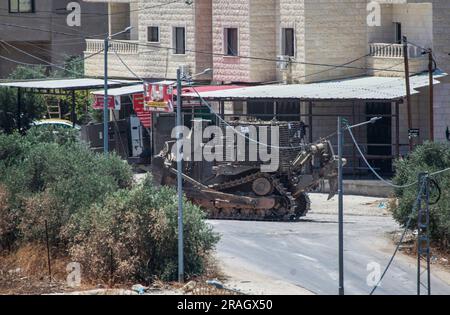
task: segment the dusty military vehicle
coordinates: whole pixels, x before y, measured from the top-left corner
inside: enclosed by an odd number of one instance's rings
[[[305,143],[305,125],[299,122],[259,121],[233,121],[222,127],[225,135],[227,130],[233,132],[237,138],[244,138],[246,153],[242,155],[240,159],[230,162],[225,158],[219,162],[194,161],[185,157],[183,168],[184,191],[190,200],[205,209],[209,218],[214,219],[273,221],[296,221],[307,214],[310,209],[310,200],[307,193],[316,189],[325,180],[329,180],[330,192],[329,198],[333,197],[337,191],[337,158],[329,141],[322,139],[314,143]],[[157,179],[160,184],[176,186],[177,167],[176,154],[173,149],[177,141],[167,141],[163,149],[155,160],[153,167]],[[253,149],[273,151],[278,149],[277,167],[275,171],[262,171],[265,162],[255,161],[249,158],[253,144]],[[249,129],[253,127],[257,134],[262,127],[270,128],[274,126],[278,127],[279,133],[279,140],[277,146],[272,146],[269,141],[264,143],[253,140],[247,136]],[[230,154],[230,145],[223,144],[222,150],[224,155]],[[202,146],[208,146],[207,141],[203,141]],[[260,139],[259,134],[255,138]],[[235,145],[234,149],[239,150]]]

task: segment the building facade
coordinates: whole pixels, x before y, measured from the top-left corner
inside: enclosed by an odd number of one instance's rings
[[[185,71],[194,74],[209,68],[213,69],[212,75],[200,78],[218,84],[311,83],[365,76],[394,77],[404,81],[404,53],[401,41],[404,35],[408,38],[409,69],[411,75],[428,71],[428,58],[423,49],[433,48],[438,67],[446,72],[450,71],[450,37],[450,2],[445,0],[411,0],[405,1],[377,0],[350,0],[346,1],[320,0],[194,0],[190,5],[183,1],[164,5],[162,0],[155,1],[142,0],[119,4],[129,9],[129,24],[135,27],[127,40],[112,41],[111,46],[109,71],[111,76],[152,79],[175,79],[177,67],[182,66]],[[396,116],[385,127],[400,129],[400,140],[393,139],[393,131],[378,135],[366,136],[367,130],[360,130],[362,143],[368,143],[371,138],[381,137],[387,145],[396,141],[402,144],[401,154],[408,152],[409,131],[406,99],[402,104],[390,103],[376,105],[365,101],[358,105],[356,114],[351,104],[323,103],[314,105],[315,113],[329,113],[332,109],[338,113],[364,119],[372,114]],[[434,140],[447,141],[447,132],[450,119],[450,87],[447,79],[439,79],[442,83],[434,87]],[[412,96],[411,103],[412,129],[420,129],[419,143],[432,138],[430,132],[429,88],[421,88],[419,93]],[[103,57],[99,55],[86,60],[86,75],[103,76]],[[313,138],[325,136],[329,130],[335,130],[335,119],[312,121],[323,126]],[[117,4],[118,0],[110,0],[110,26],[117,24],[115,29],[123,29],[128,23],[115,18],[112,5]],[[102,49],[103,42],[88,40],[86,54],[92,54]],[[235,110],[248,114],[253,105],[240,102],[235,104]],[[302,103],[295,106],[307,114],[310,104]],[[393,155],[393,150],[387,150],[385,155]],[[124,63],[135,73],[131,75]]]
[[[198,0],[189,5],[183,1],[167,4],[167,1],[161,0],[146,1],[142,0],[125,3],[112,0],[110,4],[110,27],[118,31],[122,30],[129,26],[133,27],[128,38],[112,38],[110,45],[110,56],[109,71],[111,76],[118,77],[139,77],[147,79],[176,79],[176,69],[181,65],[186,73],[197,73],[212,67],[212,2],[208,0]],[[99,56],[86,60],[86,74],[93,76],[103,76],[103,56]],[[88,40],[85,55],[91,54],[103,49],[103,41],[97,40]],[[117,19],[115,13],[119,10],[123,12],[125,6],[129,12],[129,19]],[[197,79],[211,80],[211,73]],[[135,74],[130,73],[124,63],[130,67]]]
[[[85,49],[85,37],[104,37],[108,29],[107,3],[93,3],[79,0],[75,1],[70,0],[5,0],[0,2],[0,78],[6,78],[19,64],[63,64],[67,58],[75,56],[82,56]]]

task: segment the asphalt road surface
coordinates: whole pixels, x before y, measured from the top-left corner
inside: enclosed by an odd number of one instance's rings
[[[338,227],[336,214],[319,214],[311,213],[302,222],[290,223],[227,221],[209,221],[222,236],[217,248],[218,258],[234,262],[236,268],[245,268],[306,289],[316,294],[338,294],[337,235]],[[386,234],[400,228],[389,216],[369,216],[353,215],[345,217],[345,286],[346,294],[368,295],[372,289],[367,283],[367,279],[377,263],[382,273],[395,247]],[[416,294],[417,286],[416,260],[399,253],[376,294]],[[438,278],[433,272],[432,283],[432,294],[450,294],[450,286],[441,271]],[[372,269],[367,270],[369,263]]]

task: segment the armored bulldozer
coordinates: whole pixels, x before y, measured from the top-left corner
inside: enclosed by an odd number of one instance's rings
[[[239,149],[239,139],[235,145],[225,144],[220,148],[215,144],[216,151],[223,153],[224,158],[212,162],[200,161],[184,157],[183,168],[184,191],[190,200],[205,209],[209,218],[216,219],[269,221],[296,221],[307,214],[310,209],[310,200],[307,193],[316,189],[326,178],[329,182],[330,190],[329,198],[333,197],[337,191],[337,158],[329,141],[322,139],[314,143],[305,143],[305,126],[302,122],[256,121],[233,121],[221,127],[226,138],[232,134],[235,140],[241,138]],[[153,167],[158,183],[165,185],[175,185],[177,172],[176,151],[176,141],[168,141],[155,160]],[[262,171],[268,162],[251,159],[252,150],[264,150],[271,153],[278,149],[275,160],[276,169]],[[265,142],[260,142],[262,126],[269,130],[274,126],[278,128],[278,145],[271,145],[273,139],[270,130],[266,138],[272,139]],[[236,159],[236,154],[243,153],[242,144],[247,150]],[[230,152],[235,154],[235,159],[229,158]],[[201,146],[205,148],[209,144],[202,142]],[[250,130],[256,131],[252,139]]]

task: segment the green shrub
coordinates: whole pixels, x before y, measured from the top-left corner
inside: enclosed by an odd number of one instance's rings
[[[71,252],[73,259],[80,262],[84,268],[91,274],[106,280],[112,275],[114,281],[150,281],[154,276],[164,280],[173,280],[177,278],[177,196],[175,190],[168,188],[154,188],[148,179],[144,183],[130,190],[122,190],[112,194],[102,205],[95,205],[88,210],[73,217],[71,223],[66,232],[72,240]],[[206,256],[218,241],[218,237],[204,221],[204,213],[197,207],[185,201],[184,216],[185,271],[188,277],[200,274],[204,271]]]
[[[97,280],[130,281],[150,281],[155,277],[165,280],[177,279],[177,194],[172,188],[155,188],[148,177],[142,184],[133,186],[131,167],[114,154],[107,156],[94,153],[63,129],[48,129],[30,130],[26,136],[0,134],[0,250],[7,248],[18,248],[25,245],[39,243],[45,239],[46,222],[53,252],[70,254],[72,261],[81,262],[84,273]],[[204,271],[207,255],[219,238],[204,221],[204,213],[198,208],[185,200],[184,217],[185,270],[188,277],[200,274]]]
[[[450,145],[438,143],[427,143],[417,147],[408,159],[397,161],[396,166],[397,173],[393,183],[400,185],[404,185],[418,180],[418,174],[422,172],[427,172],[432,173],[450,167]],[[442,190],[441,200],[430,208],[430,216],[431,235],[434,240],[440,242],[442,246],[448,247],[448,243],[450,240],[450,171],[434,177]],[[417,185],[407,189],[396,189],[396,195],[399,199],[399,206],[393,209],[394,218],[401,224],[405,225],[410,215],[418,193]],[[412,225],[417,227],[417,211],[412,217]]]
[[[31,131],[25,136],[0,134],[0,183],[6,188],[10,195],[7,213],[15,213],[15,218],[20,218],[15,227],[14,240],[18,242],[41,238],[43,223],[46,219],[50,224],[55,240],[60,240],[59,235],[60,231],[72,214],[83,208],[90,207],[92,203],[101,202],[107,194],[129,187],[132,182],[132,174],[130,166],[113,154],[107,157],[93,153],[84,145],[76,141],[72,132],[62,128],[36,128],[40,130]],[[42,208],[42,204],[47,206]]]

